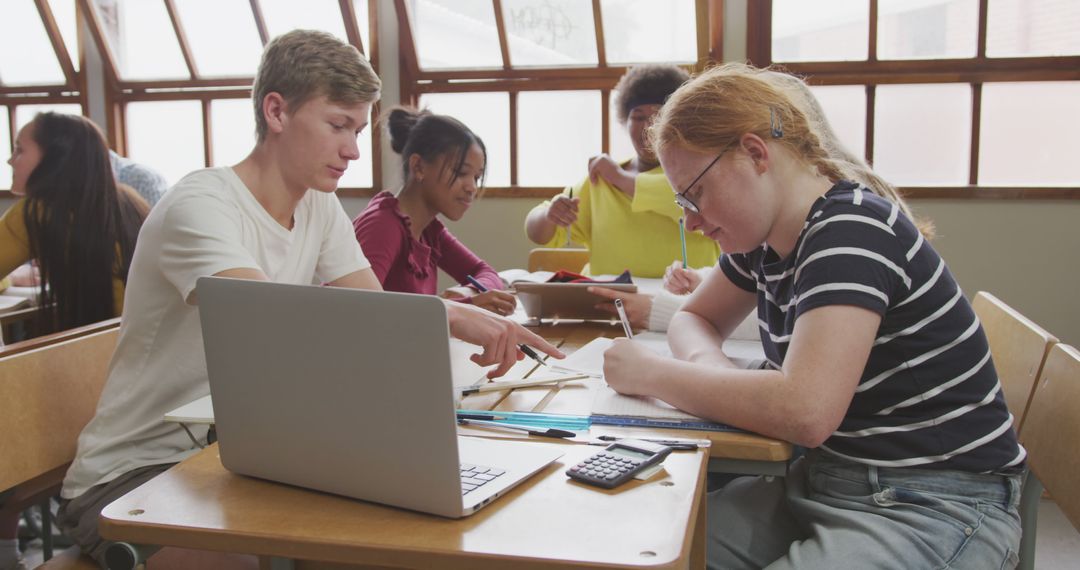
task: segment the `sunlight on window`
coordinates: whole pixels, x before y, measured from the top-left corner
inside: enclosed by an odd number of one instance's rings
[[[832,0],[828,3],[799,0],[774,0],[772,7],[772,61],[841,61],[864,60],[868,57],[869,0]]]
[[[78,104],[38,104],[34,105],[20,105],[15,108],[16,131],[27,123],[33,120],[36,115],[43,112],[50,112],[82,115],[82,107]]]
[[[171,187],[187,174],[204,166],[201,104],[197,101],[165,101],[161,102],[141,102],[129,103],[126,108],[128,153],[129,157],[162,173]]]
[[[8,108],[0,105],[0,156],[2,156],[2,160],[0,160],[0,189],[11,189],[12,173],[11,168],[7,161],[10,157],[13,149],[10,134]]]
[[[983,85],[980,134],[979,185],[1040,186],[1080,186],[1080,163],[1076,159],[1075,133],[1080,132],[1080,82],[1038,82],[1034,83],[988,83]]]
[[[300,2],[293,0],[260,0],[269,35],[272,38],[295,29],[312,29],[325,31],[334,35],[343,41],[348,42],[343,22],[339,3],[335,0],[307,0]]]
[[[66,48],[75,70],[79,70],[79,61],[76,10],[76,0],[49,0],[50,9],[60,31]]]
[[[582,0],[503,0],[502,5],[511,62],[514,67],[531,66],[571,66],[594,65],[598,62],[592,4]]]
[[[866,88],[860,85],[856,86],[815,86],[810,89],[824,110],[826,118],[834,133],[844,147],[855,156],[863,157],[865,152],[866,134]]]
[[[359,152],[359,159],[350,162],[344,175],[339,179],[339,188],[371,188],[373,184],[372,126],[368,125],[358,136],[357,141]]]
[[[661,3],[650,0],[601,0],[605,48],[608,63],[613,65],[645,62],[666,63],[689,63],[697,60],[696,6],[693,0],[666,0]]]
[[[521,92],[518,101],[518,169],[520,186],[565,186],[579,182],[586,176],[588,159],[601,152],[601,99],[598,91],[558,91],[554,92]]]
[[[262,47],[249,0],[184,0],[175,4],[182,23],[200,76],[215,77],[254,76],[260,59]]]
[[[883,85],[876,88],[875,130],[873,163],[875,170],[887,180],[897,185],[962,185],[967,184],[970,158],[971,124],[971,86],[967,84],[914,84],[910,85]]]
[[[1080,55],[1080,3],[1075,0],[989,0],[987,30],[987,56],[992,57],[1024,57]]]
[[[413,18],[414,34],[420,67],[426,69],[465,68],[483,68],[502,67],[502,59],[491,0],[410,0]]]
[[[7,0],[3,7],[3,16],[0,20],[0,79],[6,86],[37,85],[52,85],[65,83],[65,78],[47,34],[38,11],[32,0]]]
[[[904,59],[968,58],[976,56],[979,0],[878,0],[878,57],[883,60]]]
[[[364,53],[370,60],[372,47],[370,33],[369,2],[366,0],[354,0],[354,10],[356,14],[357,24],[359,31]]]
[[[249,154],[255,143],[255,115],[252,100],[248,99],[221,99],[212,101],[210,105],[212,132],[211,142],[213,166],[230,166],[239,162]]]
[[[445,94],[425,94],[421,96],[420,103],[421,107],[430,109],[434,113],[449,115],[461,121],[482,139],[486,148],[488,160],[485,182],[485,186],[504,187],[510,185],[510,172],[509,93],[447,93]],[[396,169],[391,173],[385,173],[384,177],[395,184],[400,182],[400,170]]]
[[[135,0],[92,0],[99,17],[104,33],[110,45],[122,78],[130,80],[185,79],[190,77],[164,3]]]

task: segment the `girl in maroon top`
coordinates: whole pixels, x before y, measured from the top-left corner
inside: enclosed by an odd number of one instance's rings
[[[384,290],[428,294],[437,294],[437,268],[441,268],[463,286],[446,290],[442,296],[463,300],[502,315],[514,312],[516,298],[503,291],[503,283],[493,268],[457,240],[435,216],[440,215],[454,221],[461,219],[475,198],[486,168],[486,150],[482,140],[461,122],[451,117],[399,106],[390,112],[387,123],[392,149],[401,155],[404,184],[396,195],[385,190],[374,197],[353,223],[357,238]],[[471,276],[488,291],[483,292],[470,283],[467,276]]]

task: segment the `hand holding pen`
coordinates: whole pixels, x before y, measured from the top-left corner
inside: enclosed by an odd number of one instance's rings
[[[537,362],[544,366],[549,366],[530,346],[522,343],[517,345],[519,350]],[[482,293],[486,293],[490,291],[471,275],[467,275],[466,278],[472,286]]]

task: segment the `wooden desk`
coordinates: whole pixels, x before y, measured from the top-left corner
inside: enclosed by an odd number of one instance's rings
[[[710,471],[751,474],[785,475],[787,463],[792,455],[792,444],[756,434],[726,432],[643,428],[594,425],[590,431],[592,436],[611,435],[651,437],[708,438],[712,443],[710,450]],[[461,407],[466,409],[541,412],[577,415],[589,415],[592,402],[590,391],[578,383],[570,383],[564,386],[539,386],[471,395],[463,399]],[[618,337],[623,335],[621,327],[613,324],[576,322],[561,324],[546,324],[532,329],[568,354],[599,337]],[[526,375],[542,369],[530,359],[524,359],[507,376]]]
[[[571,482],[563,472],[598,449],[592,446],[550,443],[561,447],[567,455],[473,516],[455,520],[378,505],[232,474],[223,468],[214,445],[106,507],[102,514],[100,533],[109,540],[254,554],[274,558],[267,563],[273,569],[294,567],[293,559],[408,568],[504,569],[583,568],[699,568],[704,566],[704,532],[703,477],[706,458],[704,452],[674,452],[665,460],[665,472],[645,482],[634,481],[611,492]],[[298,562],[295,567],[311,568],[317,566]]]

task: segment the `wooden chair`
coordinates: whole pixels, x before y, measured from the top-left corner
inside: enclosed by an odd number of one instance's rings
[[[575,272],[581,272],[589,260],[589,251],[585,249],[557,248],[535,248],[530,251],[528,259],[528,271],[552,271],[565,270]]]
[[[47,558],[52,554],[49,500],[58,490],[68,466],[75,454],[77,437],[96,410],[97,400],[106,378],[108,364],[117,340],[119,319],[107,321],[9,345],[0,351],[0,488],[3,492],[2,511],[16,513],[34,504],[42,503],[44,552]]]
[[[1036,522],[1038,499],[1044,487],[1051,493],[1055,501],[1075,528],[1080,532],[1080,488],[1076,484],[1076,473],[1080,471],[1080,381],[1080,351],[1070,345],[1056,344],[1050,351],[1038,380],[1020,436],[1021,442],[1027,450],[1029,472],[1026,478],[1023,493],[1024,510],[1021,514],[1023,530],[1020,568],[1034,568],[1034,546],[1037,527]]]
[[[991,294],[983,291],[976,294],[972,306],[981,321],[989,342],[991,354],[1002,385],[1006,403],[1014,416],[1014,425],[1018,433],[1022,428],[1031,395],[1047,354],[1052,346],[1059,342],[1056,337]]]

